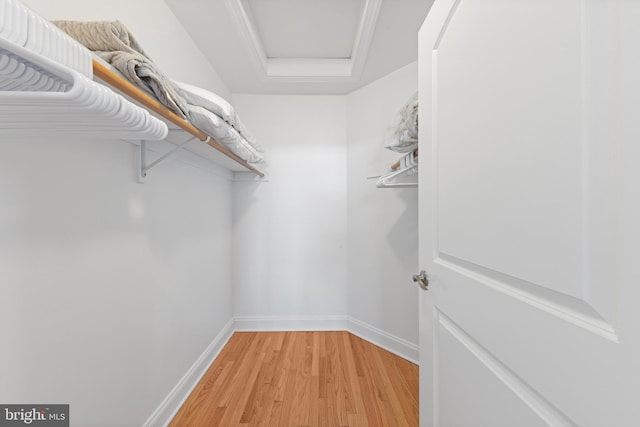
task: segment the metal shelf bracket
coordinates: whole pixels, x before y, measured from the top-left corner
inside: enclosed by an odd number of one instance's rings
[[[141,184],[146,182],[147,172],[152,168],[160,163],[165,160],[179,150],[183,148],[191,142],[195,140],[199,140],[199,138],[192,136],[183,142],[177,145],[172,149],[168,152],[164,154],[150,163],[147,164],[147,150],[146,141],[142,140],[140,145],[139,160],[140,160],[139,167],[139,173],[138,180]],[[209,139],[207,137],[206,143]]]

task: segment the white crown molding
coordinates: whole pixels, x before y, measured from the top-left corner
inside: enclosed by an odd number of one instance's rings
[[[356,36],[352,53],[352,76],[358,78],[362,72],[369,50],[373,37],[382,2],[382,0],[366,0],[362,17]]]
[[[225,0],[226,5],[236,25],[261,81],[292,82],[354,82],[360,77],[368,54],[381,6],[383,0],[365,0],[363,12],[356,35],[351,57],[347,59],[305,58],[267,58],[262,42],[250,13],[245,7],[243,0]]]
[[[274,58],[267,60],[267,76],[272,77],[299,78],[338,77],[350,77],[352,72],[352,60],[348,59],[341,59],[293,58]]]
[[[251,58],[254,63],[262,73],[266,73],[267,65],[267,58],[263,46],[252,19],[249,16],[241,0],[225,0],[225,4],[233,19],[241,35],[246,48]]]

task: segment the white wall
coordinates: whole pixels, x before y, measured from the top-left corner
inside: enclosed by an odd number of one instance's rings
[[[383,149],[384,139],[400,108],[417,89],[417,64],[413,63],[347,96],[300,96],[234,95],[234,103],[244,121],[267,149],[268,182],[244,181],[234,183],[234,313],[241,326],[264,328],[293,327],[316,324],[309,321],[313,315],[326,321],[317,325],[331,325],[332,316],[349,316],[359,332],[380,340],[381,334],[404,344],[381,342],[417,360],[418,327],[417,287],[410,281],[418,266],[417,241],[417,189],[376,189],[374,180],[365,178],[376,165],[381,173],[401,155]]]
[[[266,149],[268,182],[234,182],[234,314],[240,318],[261,317],[265,326],[274,325],[268,321],[287,317],[332,316],[346,314],[346,144],[346,100],[344,96],[300,96],[234,95],[234,103],[244,121]]]
[[[348,310],[351,317],[415,345],[418,343],[418,310],[417,287],[411,282],[411,277],[418,270],[418,197],[417,188],[396,188],[376,189],[376,179],[366,179],[373,172],[384,173],[385,167],[403,155],[383,149],[389,129],[395,122],[400,108],[417,89],[417,63],[412,63],[347,96],[348,132],[348,257]]]
[[[231,182],[214,174],[173,160],[151,169],[147,184],[137,184],[133,178],[134,146],[119,141],[27,140],[15,141],[3,140],[0,146],[0,282],[3,288],[0,303],[0,330],[3,338],[0,355],[0,401],[10,403],[70,403],[73,425],[92,426],[141,425],[231,319]]]
[[[37,13],[48,20],[83,20],[106,21],[120,20],[130,30],[144,50],[165,74],[173,79],[190,83],[209,89],[228,99],[232,96],[229,89],[210,64],[163,0],[50,0],[21,0]]]
[[[72,426],[141,426],[210,344],[232,320],[231,256],[232,238],[232,174],[186,152],[153,168],[145,185],[134,182],[134,146],[126,142],[78,140],[70,138],[16,140],[0,136],[0,379],[0,403],[70,403]],[[130,27],[164,70],[184,80],[203,82],[222,92],[226,90],[161,0],[100,2],[27,0],[28,5],[48,18],[99,19],[119,18]],[[154,19],[141,15],[144,8]],[[184,63],[195,65],[188,70]]]

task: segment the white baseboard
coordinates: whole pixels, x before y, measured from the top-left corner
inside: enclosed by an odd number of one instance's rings
[[[419,356],[419,347],[412,343],[359,320],[348,316],[265,316],[261,317],[253,316],[240,316],[235,318],[235,331],[321,331],[346,330],[413,363],[418,364]]]
[[[346,330],[347,322],[347,316],[335,315],[333,316],[266,316],[262,317],[256,316],[241,316],[235,317],[235,331],[323,331]]]
[[[382,330],[352,317],[348,317],[346,330],[363,339],[370,342],[415,364],[419,364],[419,346]]]
[[[158,407],[151,415],[143,425],[143,427],[154,427],[167,426],[181,407],[187,398],[230,338],[234,331],[234,322],[232,318],[228,323],[216,337],[186,373]]]

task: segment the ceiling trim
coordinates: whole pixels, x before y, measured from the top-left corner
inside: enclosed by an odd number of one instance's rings
[[[368,52],[372,41],[382,2],[382,0],[366,0],[362,18],[357,32],[351,59],[352,59],[352,75],[358,78],[363,70]]]
[[[347,59],[307,58],[268,58],[250,12],[246,8],[243,0],[224,0],[227,8],[231,14],[253,63],[262,81],[313,82],[334,82],[338,81],[349,82],[356,81],[361,75],[371,43],[381,6],[382,0],[365,0],[363,12],[356,35],[351,57]]]

